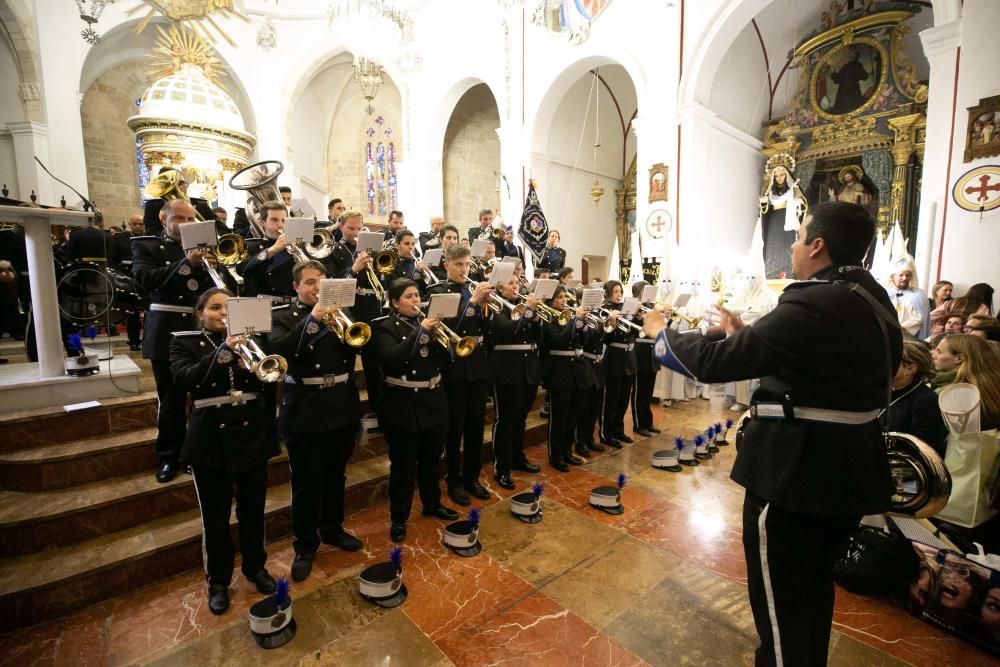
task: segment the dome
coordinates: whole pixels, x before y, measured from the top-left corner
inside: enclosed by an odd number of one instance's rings
[[[178,72],[158,79],[145,91],[140,101],[138,114],[135,119],[148,118],[167,119],[200,126],[243,133],[246,128],[241,114],[235,103],[220,87],[205,76],[201,68],[192,64],[183,64]]]

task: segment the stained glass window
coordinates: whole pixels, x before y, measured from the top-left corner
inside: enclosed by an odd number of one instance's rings
[[[365,132],[368,139],[365,145],[365,170],[368,206],[368,215],[387,216],[389,211],[398,208],[398,186],[396,170],[396,149],[392,138],[394,133],[381,115],[374,120],[375,126],[369,126]]]

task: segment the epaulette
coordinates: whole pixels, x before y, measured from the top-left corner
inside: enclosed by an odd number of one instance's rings
[[[172,336],[191,336],[200,335],[204,334],[202,330],[193,330],[191,331],[182,331],[172,332]]]
[[[134,242],[135,241],[142,240],[155,239],[159,238],[158,236],[154,235],[145,235],[141,236],[133,236],[130,240]]]
[[[373,319],[372,323],[378,322],[379,321],[388,319],[391,316],[387,315],[383,315]]]
[[[290,308],[291,304],[289,303],[285,303],[277,305],[272,305],[272,312],[277,310]]]

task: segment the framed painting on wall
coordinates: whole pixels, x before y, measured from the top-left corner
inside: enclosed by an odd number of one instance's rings
[[[966,146],[963,158],[963,162],[969,162],[975,159],[1000,155],[1000,95],[981,99],[978,105],[968,108],[969,114],[969,120],[966,138]]]
[[[649,194],[648,199],[649,203],[668,200],[668,191],[667,187],[668,181],[668,170],[667,166],[661,163],[656,163],[649,169]]]

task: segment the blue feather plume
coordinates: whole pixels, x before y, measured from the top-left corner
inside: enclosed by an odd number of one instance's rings
[[[478,527],[480,519],[480,512],[478,508],[473,507],[468,514],[468,520],[474,530]]]
[[[97,329],[92,326],[87,326],[83,332],[83,336],[92,340],[96,337],[97,333]]]
[[[726,429],[731,429],[734,424],[733,420],[731,419],[727,419],[725,425]]]
[[[685,443],[683,438],[680,436],[676,436],[675,439],[675,447],[679,450],[683,448]]]
[[[279,577],[276,581],[274,596],[275,601],[280,609],[288,598],[290,588],[290,583],[287,577]]]
[[[69,350],[75,351],[79,351],[82,347],[81,337],[79,333],[70,334],[67,340],[67,346]]]
[[[542,483],[535,482],[532,487],[532,491],[536,498],[536,499],[542,495],[544,487]]]
[[[402,553],[402,549],[397,546],[392,548],[389,555],[390,561],[397,571],[401,571],[402,567],[402,562],[403,558]]]
[[[716,431],[715,427],[711,424],[706,430],[706,435],[709,440],[713,439],[715,435]]]
[[[619,489],[623,488],[626,483],[626,475],[623,473],[619,473],[617,479],[617,484]]]
[[[703,435],[699,434],[695,437],[694,441],[696,446],[699,446],[704,444],[705,443],[705,439]]]
[[[723,430],[723,426],[721,422],[717,422],[715,425],[715,430],[717,434],[721,433]]]

